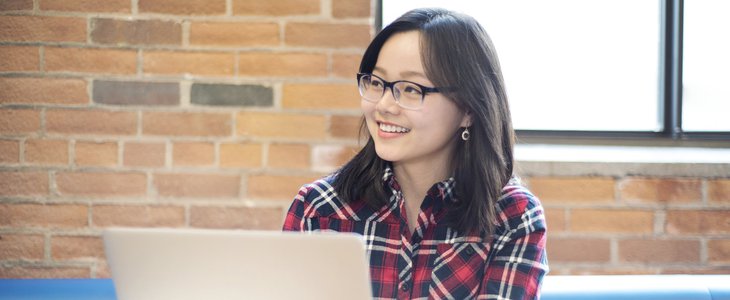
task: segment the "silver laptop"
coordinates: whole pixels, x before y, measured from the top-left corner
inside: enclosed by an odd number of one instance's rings
[[[152,229],[108,228],[103,233],[105,250],[119,300],[192,299],[372,299],[368,267],[364,243],[361,237],[353,234],[331,233],[315,233],[311,234],[269,231],[217,230],[189,229]]]

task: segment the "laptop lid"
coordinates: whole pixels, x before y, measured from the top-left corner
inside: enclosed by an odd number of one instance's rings
[[[119,300],[190,299],[372,299],[365,245],[361,237],[353,234],[333,233],[303,233],[268,231],[216,230],[190,229],[110,228],[103,231],[105,251]]]

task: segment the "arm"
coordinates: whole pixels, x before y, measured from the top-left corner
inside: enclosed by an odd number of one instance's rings
[[[527,192],[521,192],[508,195],[505,199],[500,215],[503,222],[500,226],[503,233],[495,235],[490,261],[486,268],[480,292],[479,299],[538,299],[541,281],[548,269],[545,247],[546,241],[546,227],[543,210],[537,198]]]

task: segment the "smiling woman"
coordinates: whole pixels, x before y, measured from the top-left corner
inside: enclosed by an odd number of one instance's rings
[[[548,269],[545,251],[546,226],[542,207],[538,199],[523,186],[513,172],[513,154],[514,134],[500,67],[495,50],[486,32],[473,17],[441,9],[418,9],[406,13],[381,31],[374,39],[364,54],[357,77],[365,130],[369,135],[367,144],[353,159],[332,175],[302,187],[291,206],[283,230],[304,231],[330,230],[363,234],[368,251],[373,295],[377,298],[491,298],[530,299],[538,297],[541,282]]]

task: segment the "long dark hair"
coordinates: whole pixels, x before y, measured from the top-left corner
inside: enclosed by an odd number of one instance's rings
[[[409,31],[418,31],[421,35],[422,63],[428,78],[435,86],[456,87],[445,95],[464,111],[471,115],[470,137],[469,141],[458,140],[452,164],[454,171],[455,184],[454,197],[458,200],[449,208],[445,220],[449,226],[464,234],[479,234],[489,238],[494,232],[496,220],[496,203],[513,173],[513,155],[514,133],[500,66],[495,49],[487,33],[475,19],[469,16],[439,8],[425,8],[409,11],[379,32],[367,48],[360,65],[360,72],[371,73],[375,67],[380,50],[385,42],[394,34]],[[344,202],[363,201],[375,210],[386,204],[389,198],[382,180],[384,170],[389,164],[377,155],[372,137],[368,137],[366,145],[354,158],[339,170],[334,182],[334,187]],[[360,134],[368,134],[363,120]]]

